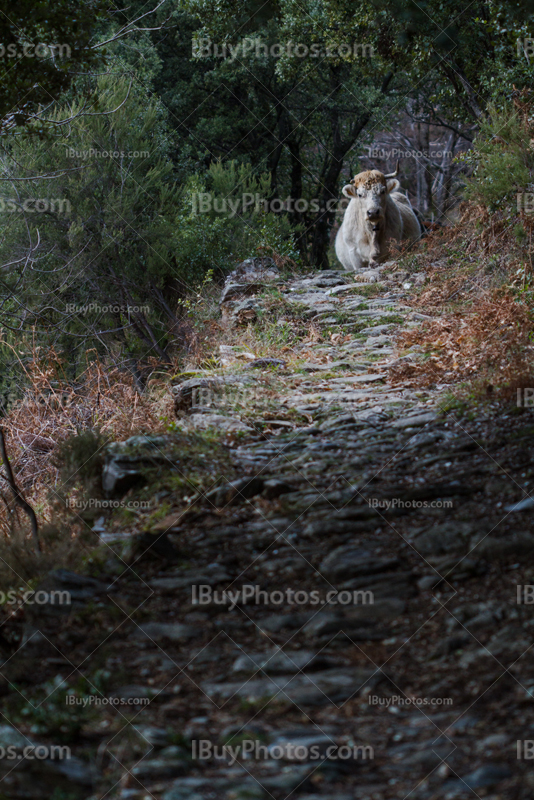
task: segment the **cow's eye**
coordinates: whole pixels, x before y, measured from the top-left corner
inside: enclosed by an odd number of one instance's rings
[[[383,194],[385,193],[385,187],[382,186],[380,189],[380,193]]]
[[[363,190],[358,190],[357,194],[358,194],[359,197],[364,197],[364,193]]]

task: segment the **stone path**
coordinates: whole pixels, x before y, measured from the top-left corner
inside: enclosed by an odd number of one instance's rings
[[[534,547],[531,505],[514,510],[528,495],[533,475],[532,419],[528,416],[478,414],[459,420],[444,411],[443,393],[388,385],[388,370],[400,359],[423,358],[417,347],[399,355],[394,339],[401,326],[419,325],[424,316],[406,303],[410,287],[425,278],[381,270],[360,281],[337,270],[284,280],[272,266],[249,262],[228,280],[223,296],[223,317],[229,326],[219,365],[180,382],[174,389],[179,425],[185,430],[215,429],[226,433],[232,470],[184,514],[135,539],[142,544],[118,579],[112,563],[103,564],[101,579],[113,582],[115,595],[100,587],[102,608],[121,608],[102,651],[102,630],[94,630],[94,642],[77,642],[74,628],[57,643],[74,663],[97,664],[110,673],[115,697],[147,697],[151,702],[143,709],[116,707],[94,721],[92,735],[99,743],[100,791],[90,796],[176,800],[339,800],[397,798],[531,798],[534,781],[528,758],[517,758],[534,732],[533,689],[534,617],[530,603]],[[320,341],[302,342],[277,359],[261,358],[238,342],[245,321],[261,318],[266,286],[280,291],[280,328],[289,321],[292,304],[322,335]],[[125,477],[125,460],[108,463],[108,489]],[[104,742],[101,724],[112,732]],[[165,447],[146,440],[146,449]]]

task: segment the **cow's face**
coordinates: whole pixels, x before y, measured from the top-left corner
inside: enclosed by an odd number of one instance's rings
[[[347,197],[356,199],[364,216],[369,222],[371,229],[376,231],[380,230],[381,222],[385,216],[387,194],[399,187],[399,182],[395,180],[387,180],[385,176],[377,170],[369,170],[356,175],[352,181],[342,189],[343,194]]]

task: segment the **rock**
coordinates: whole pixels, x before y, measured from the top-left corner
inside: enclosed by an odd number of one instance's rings
[[[376,326],[368,327],[364,328],[359,331],[360,334],[366,334],[371,340],[376,337],[381,339],[387,332],[391,331],[396,327],[392,324],[382,324]]]
[[[162,757],[151,759],[144,759],[136,764],[129,773],[140,782],[147,781],[165,780],[177,777],[186,773],[190,768],[190,763],[185,757],[185,751],[183,757]]]
[[[146,532],[131,536],[126,542],[121,555],[123,563],[130,564],[138,563],[155,558],[161,559],[167,564],[171,564],[176,563],[179,559],[179,553],[169,539],[166,533],[157,533]]]
[[[508,505],[503,508],[507,512],[518,512],[523,511],[530,510],[534,508],[534,498],[528,497],[516,503]]]
[[[149,622],[141,625],[135,630],[131,638],[140,640],[158,642],[166,640],[173,642],[183,642],[202,635],[203,631],[199,627],[195,626],[178,623],[165,623]]]
[[[425,591],[429,590],[434,591],[441,587],[443,583],[443,579],[439,574],[434,573],[421,577],[417,582],[417,586],[421,591]]]
[[[172,391],[174,398],[174,409],[176,414],[189,413],[197,406],[210,406],[216,396],[219,396],[224,389],[225,383],[222,378],[215,376],[211,377],[193,378],[172,387]]]
[[[487,536],[480,541],[478,536],[471,542],[474,549],[474,554],[490,561],[498,561],[502,559],[513,558],[530,554],[534,551],[534,535],[527,533],[517,533],[504,538],[499,538],[491,536]]]
[[[287,362],[280,359],[266,357],[256,359],[248,364],[247,369],[261,369],[273,367],[281,368],[285,368],[287,366]]]
[[[458,635],[447,637],[439,643],[439,644],[432,652],[430,658],[438,658],[443,656],[447,656],[473,643],[473,637],[467,634],[458,634]]]
[[[299,766],[283,767],[279,772],[276,777],[268,778],[263,778],[261,781],[262,786],[268,791],[270,796],[272,796],[271,791],[282,792],[284,797],[294,793],[297,790],[304,790],[308,784],[308,778],[317,768],[305,765]]]
[[[122,458],[109,457],[103,468],[102,479],[102,488],[106,497],[124,494],[131,488],[143,480],[143,476],[140,470],[138,462],[129,458]]]
[[[360,575],[366,575],[383,572],[385,570],[397,568],[400,561],[396,558],[373,558],[368,550],[350,545],[337,548],[333,551],[320,563],[319,571],[333,582],[350,578]],[[376,518],[376,512],[372,509],[361,509],[371,514]]]
[[[71,783],[86,787],[92,787],[96,783],[100,776],[98,771],[94,766],[83,761],[79,757],[71,756],[63,761],[59,760],[47,760],[40,763],[47,767],[50,771],[60,775]]]
[[[5,749],[9,747],[13,747],[18,750],[33,744],[32,740],[27,737],[10,725],[4,724],[0,724],[0,747]]]
[[[102,581],[64,569],[53,570],[36,588],[36,592],[41,591],[46,592],[49,596],[46,607],[55,606],[68,607],[75,603],[82,604],[96,597],[117,591],[118,587],[113,583]]]
[[[252,780],[248,782],[243,781],[242,785],[238,787],[229,789],[226,794],[227,800],[266,800],[271,796],[261,787],[257,781]]]
[[[301,650],[290,652],[279,650],[271,653],[257,654],[243,654],[235,661],[232,670],[234,672],[245,672],[254,674],[260,671],[266,674],[292,674],[314,669],[335,665],[335,660],[322,655],[318,655],[311,651]]]
[[[445,759],[450,759],[456,748],[452,741],[442,742],[434,740],[416,745],[410,744],[402,745],[399,747],[390,749],[390,753],[400,769],[404,771],[428,771],[436,769]]]
[[[384,375],[368,373],[355,375],[350,377],[336,378],[330,379],[329,384],[334,385],[349,385],[355,383],[371,383],[379,381],[384,381]]]
[[[223,366],[229,366],[240,362],[241,361],[253,361],[256,357],[255,355],[244,348],[240,346],[219,345],[220,361]]]
[[[487,788],[492,787],[505,780],[512,777],[512,772],[507,766],[496,764],[487,764],[480,767],[463,777],[461,781],[457,783],[465,788],[474,790],[482,788]]]
[[[207,800],[206,795],[203,790],[211,792],[214,789],[228,787],[228,781],[223,781],[212,778],[185,777],[177,780],[167,789],[162,794],[161,800]]]
[[[438,414],[435,412],[429,412],[422,414],[417,414],[413,416],[404,417],[393,421],[391,426],[398,428],[419,427],[431,423],[438,419]]]
[[[263,486],[262,496],[269,500],[275,499],[282,495],[294,491],[294,487],[284,481],[275,479],[271,479],[264,482],[264,488]]]
[[[130,699],[134,700],[142,698],[152,699],[161,693],[155,688],[134,684],[123,686],[118,688],[111,693],[111,696],[123,699]],[[171,667],[174,665],[171,661]]]
[[[172,594],[179,590],[188,588],[194,585],[204,585],[213,586],[222,582],[231,581],[231,576],[223,571],[212,574],[199,574],[192,571],[190,574],[157,578],[150,581],[149,586],[163,594]]]
[[[192,414],[188,419],[188,423],[194,428],[200,430],[206,430],[210,428],[216,429],[220,431],[233,433],[236,432],[254,432],[252,428],[239,420],[229,417],[216,414]]]
[[[298,613],[280,614],[269,616],[258,621],[259,629],[274,633],[278,633],[280,630],[301,628],[316,612],[296,612]]]
[[[359,274],[359,278],[369,283],[377,283],[380,279],[380,274],[379,269],[368,269]]]
[[[351,667],[350,671],[335,669],[314,673],[310,676],[305,674],[287,675],[275,675],[267,677],[253,678],[245,681],[222,683],[204,683],[201,688],[211,698],[225,699],[237,696],[251,703],[261,701],[263,705],[268,698],[276,698],[277,702],[298,705],[307,705],[320,707],[331,703],[338,704],[361,692],[368,686],[376,686],[384,676],[375,670],[362,667]]]
[[[102,487],[106,497],[110,497],[123,494],[144,479],[144,470],[148,467],[164,463],[169,463],[169,458],[163,451],[167,444],[167,438],[155,436],[133,436],[123,442],[114,442],[108,445],[105,451],[104,463],[102,475]]]
[[[314,616],[304,627],[303,631],[307,637],[319,637],[332,636],[338,633],[343,633],[353,639],[363,641],[379,641],[389,637],[389,632],[378,627],[377,623],[391,621],[403,613],[405,604],[402,600],[393,598],[379,600],[379,601],[370,605],[358,606],[339,606],[339,611],[324,610],[317,612]]]
[[[508,734],[500,733],[496,733],[486,736],[479,744],[479,749],[483,750],[487,748],[498,748],[500,749],[507,746],[510,742],[510,737]]]
[[[170,740],[169,732],[165,729],[148,726],[134,725],[133,730],[146,742],[154,747],[164,747],[169,744]],[[185,751],[181,751],[181,756],[185,755]]]
[[[470,547],[470,538],[475,530],[476,526],[472,523],[457,521],[449,521],[442,523],[438,523],[427,529],[416,534],[414,540],[415,549],[424,555],[441,555],[451,553],[465,553]],[[477,551],[477,555],[481,554]]]
[[[227,282],[224,287],[220,300],[221,304],[243,299],[244,297],[255,294],[261,289],[261,283],[239,283]]]
[[[328,800],[354,800],[354,795],[333,793],[328,792]],[[312,795],[307,794],[305,795],[299,796],[299,800],[325,800],[325,796],[323,795],[314,794]]]
[[[271,257],[261,256],[263,257],[255,257],[247,259],[240,263],[227,277],[227,281],[254,282],[270,282],[279,278],[279,271]]]
[[[352,578],[346,581],[339,586],[340,591],[348,589],[357,592],[371,592],[373,599],[388,597],[403,599],[414,595],[416,592],[414,584],[415,576],[413,572],[390,572],[367,575],[364,575]]]
[[[244,478],[233,481],[212,490],[205,495],[205,499],[217,507],[223,507],[230,506],[259,495],[264,490],[264,480],[259,477],[253,477],[251,478]]]
[[[248,324],[254,322],[257,318],[257,311],[261,308],[261,304],[254,298],[249,298],[239,302],[227,302],[221,305],[223,324],[229,324],[234,327]]]
[[[302,757],[303,750],[297,748],[304,748],[308,751],[314,747],[313,759],[315,760],[319,757],[324,757],[327,748],[335,745],[335,739],[331,736],[317,729],[292,730],[285,732],[277,732],[276,736],[270,741],[268,751],[269,755],[277,760],[283,759],[289,761],[309,761],[312,755],[308,752],[308,757]]]

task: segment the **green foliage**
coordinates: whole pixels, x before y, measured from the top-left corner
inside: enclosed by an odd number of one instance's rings
[[[173,346],[172,330],[179,320],[177,305],[212,273],[225,274],[239,261],[268,246],[287,256],[296,255],[290,226],[285,217],[263,212],[258,202],[243,207],[243,199],[268,196],[271,178],[265,173],[256,177],[251,165],[214,163],[204,175],[193,174],[193,166],[186,157],[170,160],[174,137],[167,126],[166,113],[156,98],[147,101],[142,85],[133,87],[127,79],[108,75],[98,78],[93,98],[102,113],[85,114],[79,102],[56,110],[55,120],[80,115],[51,142],[32,136],[15,138],[3,160],[4,169],[14,178],[38,175],[44,178],[3,184],[0,221],[0,262],[12,264],[0,289],[7,327],[18,331],[12,342],[20,346],[20,331],[26,328],[42,344],[51,344],[68,353],[73,375],[82,368],[88,346],[103,354],[123,353],[128,356],[156,355],[168,359],[167,348]],[[196,201],[200,195],[227,202],[228,211],[203,213]]]
[[[0,0],[0,64],[2,75],[0,86],[0,118],[5,120],[8,116],[17,124],[27,124],[39,105],[48,107],[52,99],[69,87],[75,74],[102,67],[104,52],[92,47],[95,33],[107,18],[108,3],[103,0],[91,0],[81,3],[76,0],[54,0],[53,4],[46,0]]]
[[[54,460],[60,469],[61,486],[66,489],[78,483],[87,488],[100,479],[103,462],[103,449],[108,440],[98,431],[88,429],[65,440],[58,445]]]
[[[185,182],[184,201],[179,215],[180,243],[175,256],[178,272],[190,285],[214,271],[222,275],[234,267],[236,263],[264,249],[273,248],[279,255],[294,258],[298,256],[295,246],[292,228],[286,217],[265,210],[264,204],[271,191],[271,180],[268,173],[257,174],[249,163],[238,164],[234,159],[225,164],[218,160],[211,164],[205,176],[193,175]]]
[[[529,131],[522,117],[510,106],[501,111],[494,106],[490,106],[488,119],[481,122],[480,132],[475,141],[474,149],[468,152],[463,160],[474,167],[472,177],[467,179],[466,198],[487,206],[492,212],[503,208],[513,214],[517,209],[517,193],[532,191],[531,186],[534,179],[534,150],[531,144]],[[519,241],[522,235],[518,229],[517,234]]]

